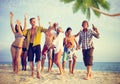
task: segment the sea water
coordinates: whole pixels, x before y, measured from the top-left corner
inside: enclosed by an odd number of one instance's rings
[[[99,71],[112,72],[116,72],[120,73],[120,62],[94,62],[92,68],[93,71]],[[80,70],[86,70],[86,67],[85,67],[83,62],[77,62],[75,68],[75,69]],[[10,65],[13,63],[9,62],[0,62],[0,64],[6,65]],[[48,62],[45,62],[45,67],[49,66],[48,65]],[[67,61],[66,66],[67,70],[68,69],[68,65],[69,65]],[[54,63],[53,66],[54,68],[58,68],[57,67]],[[30,64],[28,63],[27,63],[28,65]]]

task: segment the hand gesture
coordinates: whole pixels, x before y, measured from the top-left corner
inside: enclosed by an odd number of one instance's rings
[[[92,23],[92,29],[95,31],[97,31],[97,29]]]
[[[76,47],[76,50],[80,50],[80,46],[78,44]]]
[[[49,26],[52,26],[52,22],[49,22]]]
[[[38,22],[40,20],[40,16],[37,16]]]
[[[25,13],[24,15],[24,19],[26,22],[27,14],[28,13]]]
[[[10,18],[14,17],[13,16],[13,13],[11,11],[10,13]]]

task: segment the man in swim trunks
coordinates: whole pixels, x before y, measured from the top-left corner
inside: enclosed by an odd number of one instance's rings
[[[41,78],[40,73],[40,63],[41,59],[40,61],[41,53],[41,47],[40,43],[41,45],[41,40],[42,32],[44,32],[44,33],[48,31],[51,31],[52,29],[53,28],[46,29],[40,26],[36,26],[36,19],[34,18],[30,18],[30,20],[31,28],[25,31],[24,30],[24,35],[28,36],[27,37],[27,42],[28,56],[28,60],[30,63],[30,67],[32,72],[32,76],[34,76],[34,62],[33,64],[34,58],[34,53],[36,56],[35,62],[37,63],[36,67],[37,65],[37,78],[41,79],[39,78]]]
[[[71,35],[72,31],[72,30],[69,26],[66,31],[67,35],[64,40],[65,47],[67,48],[66,53],[67,51],[67,55],[69,62],[69,71],[72,75],[73,74],[75,65],[76,63],[76,57],[75,53],[78,48],[78,46],[77,42],[75,38],[75,36]],[[76,50],[75,47],[75,43],[76,45]]]
[[[49,31],[45,33],[45,42],[42,52],[42,56],[41,67],[41,71],[44,71],[44,64],[46,57],[46,53],[48,57],[48,72],[50,72],[52,67],[52,62],[53,64],[52,60],[53,54],[53,48],[50,47],[52,47],[52,43],[56,36],[54,35]],[[50,24],[49,28],[53,27],[55,28],[58,26],[54,24],[56,24],[55,22],[52,26],[51,22],[48,23]]]

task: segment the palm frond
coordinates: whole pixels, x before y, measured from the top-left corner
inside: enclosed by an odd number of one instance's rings
[[[74,4],[73,5],[73,13],[79,12],[77,11],[82,7],[83,3],[83,0],[76,0]]]
[[[90,13],[90,8],[88,8],[87,11],[86,15],[87,13],[87,19],[90,20],[91,12]]]
[[[110,10],[110,4],[105,0],[99,0],[97,1],[100,6],[106,10]]]
[[[75,1],[76,0],[60,0],[61,2],[68,3]]]
[[[95,8],[99,9],[99,6],[97,2],[99,1],[97,0],[92,0],[91,6],[95,7]],[[93,10],[94,14],[98,17],[100,17],[100,12]]]

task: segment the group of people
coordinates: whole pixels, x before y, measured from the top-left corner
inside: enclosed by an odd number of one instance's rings
[[[37,73],[37,78],[41,79],[40,71],[44,71],[44,65],[46,57],[47,55],[48,61],[48,72],[50,72],[52,68],[53,63],[55,63],[59,69],[60,75],[62,75],[65,71],[65,69],[66,61],[69,60],[69,71],[72,75],[74,72],[75,65],[76,63],[76,59],[77,57],[75,53],[76,53],[76,51],[82,48],[83,58],[83,60],[87,70],[87,77],[86,75],[85,79],[90,79],[92,76],[93,55],[93,52],[94,48],[92,38],[93,36],[97,38],[99,38],[99,33],[96,27],[93,24],[93,29],[88,29],[89,25],[88,26],[88,21],[83,21],[82,24],[83,29],[80,30],[76,35],[72,35],[72,28],[70,27],[67,28],[65,32],[63,31],[61,27],[59,27],[58,23],[53,23],[49,22],[49,27],[47,28],[43,28],[40,24],[40,18],[39,16],[37,17],[39,26],[36,25],[36,19],[34,18],[30,18],[31,29],[27,29],[26,20],[26,14],[24,17],[24,27],[22,30],[21,23],[19,20],[16,20],[16,24],[14,29],[13,22],[13,14],[14,13],[10,12],[10,22],[11,28],[15,36],[15,40],[12,44],[11,47],[12,63],[13,71],[16,73],[18,73],[20,69],[20,59],[21,57],[22,70],[26,70],[26,66],[27,62],[26,59],[28,56],[28,60],[30,65],[31,73],[31,75],[34,76],[34,58],[35,58]],[[42,50],[41,51],[42,31],[45,35],[45,42]],[[77,43],[76,39],[79,35],[79,40]],[[62,56],[62,65],[60,62]],[[52,31],[56,32],[56,34],[53,34]],[[80,47],[81,45],[82,43],[82,47]]]

